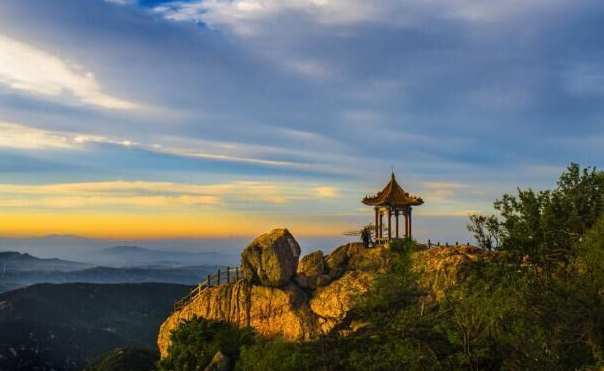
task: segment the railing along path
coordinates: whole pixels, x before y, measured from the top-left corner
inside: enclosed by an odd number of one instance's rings
[[[428,248],[447,247],[460,247],[465,246],[469,247],[472,246],[469,241],[465,244],[461,244],[458,242],[453,243],[445,242],[444,243],[431,241],[430,238],[427,242],[422,244],[423,245],[427,246]]]
[[[174,311],[179,310],[191,302],[205,290],[209,287],[217,287],[223,284],[227,284],[236,282],[243,278],[242,268],[238,267],[232,268],[226,266],[226,270],[219,269],[212,275],[208,275],[207,279],[201,282],[184,297],[182,299],[174,301]]]

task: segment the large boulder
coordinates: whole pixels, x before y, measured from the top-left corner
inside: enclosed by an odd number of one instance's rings
[[[244,277],[253,283],[258,283],[265,286],[270,286],[277,287],[282,286],[289,282],[296,273],[300,251],[300,247],[294,238],[287,229],[275,229],[269,233],[261,235],[248,245],[243,251],[241,255]]]
[[[349,247],[349,243],[341,246],[337,248],[325,258],[325,264],[326,272],[333,278],[337,278],[346,270],[348,262],[348,258],[347,251]]]
[[[348,243],[337,248],[325,258],[325,271],[333,278],[339,278],[345,271],[359,269],[369,271],[376,267],[385,265],[384,258],[388,253],[384,247],[366,248],[363,243]],[[372,263],[372,259],[378,259]]]
[[[319,250],[304,256],[300,261],[298,265],[297,273],[295,280],[302,288],[316,288],[319,277],[323,276],[324,268],[324,259],[322,251]],[[322,279],[321,282],[325,282]]]

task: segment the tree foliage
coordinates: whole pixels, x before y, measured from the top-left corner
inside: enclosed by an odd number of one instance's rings
[[[469,215],[470,223],[467,227],[469,231],[473,233],[475,239],[480,247],[490,250],[498,247],[501,240],[502,230],[500,222],[495,215],[488,216],[478,215]]]
[[[242,346],[252,344],[255,332],[250,328],[239,328],[224,321],[211,321],[200,318],[195,318],[184,322],[171,334],[171,344],[168,350],[169,356],[159,361],[159,371],[166,371],[176,370],[181,371],[194,371],[203,370],[210,362],[213,357],[219,350],[235,362],[239,355],[239,351]]]

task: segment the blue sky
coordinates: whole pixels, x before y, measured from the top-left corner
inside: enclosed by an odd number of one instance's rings
[[[468,212],[490,213],[493,199],[518,187],[552,187],[558,174],[571,162],[600,166],[604,157],[604,51],[602,47],[604,2],[577,0],[396,0],[197,0],[176,2],[121,0],[10,0],[0,3],[0,223],[1,235],[18,236],[66,233],[97,237],[160,237],[250,236],[283,224],[303,236],[333,236],[346,229],[371,221],[371,211],[363,208],[359,199],[382,188],[393,165],[399,181],[409,192],[423,197],[427,204],[417,209],[416,234],[420,239],[468,239],[464,226]]]

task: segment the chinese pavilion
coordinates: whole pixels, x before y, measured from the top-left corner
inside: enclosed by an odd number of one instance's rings
[[[424,202],[420,197],[410,196],[396,181],[394,173],[392,173],[391,178],[387,185],[377,195],[365,197],[362,201],[365,205],[373,206],[375,210],[375,232],[377,241],[392,239],[392,217],[394,214],[395,220],[395,238],[399,238],[399,215],[404,215],[405,223],[404,237],[412,237],[412,217],[411,219],[412,206],[418,206],[423,204]],[[383,216],[387,215],[387,238],[383,238]]]

